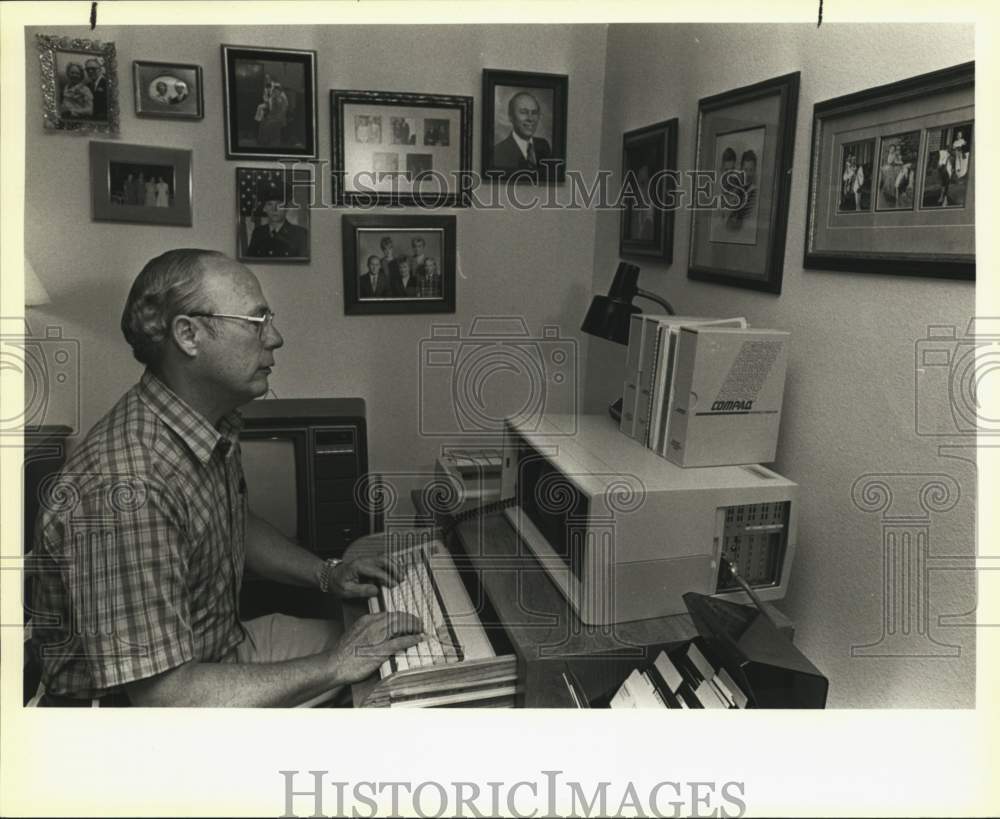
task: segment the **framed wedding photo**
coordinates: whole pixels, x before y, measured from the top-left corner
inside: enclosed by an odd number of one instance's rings
[[[92,212],[94,221],[106,221],[188,226],[192,225],[192,151],[168,148],[122,144],[106,141],[91,141],[89,146]]]
[[[310,167],[289,169],[236,168],[236,181],[238,219],[237,232],[237,259],[248,262],[308,262],[310,258],[310,208],[313,192]]]
[[[697,183],[692,214],[688,278],[775,293],[781,292],[800,74],[796,72],[699,100],[695,142],[696,148],[694,165],[705,184]]]
[[[141,61],[133,61],[133,80],[136,116],[152,118],[198,120],[204,117],[202,69],[199,65]]]
[[[224,83],[226,159],[317,158],[316,51],[222,45]]]
[[[342,215],[343,254],[343,283],[346,315],[433,313],[455,313],[456,251],[456,217],[431,215],[346,215]]]
[[[623,189],[627,194],[621,216],[619,251],[620,255],[640,256],[670,262],[673,256],[674,209],[670,204],[674,193],[677,165],[677,144],[678,120],[675,118],[627,132],[623,136],[622,163]]]
[[[520,183],[555,183],[564,181],[566,166],[568,77],[563,75],[487,69],[483,73],[482,171],[484,178]]]
[[[38,34],[35,40],[39,51],[44,118],[43,122],[45,130],[93,134],[118,135],[120,123],[117,66],[115,44],[95,40],[53,36]]]
[[[335,199],[341,205],[385,205],[435,207],[466,207],[471,186],[472,125],[473,101],[472,97],[355,90],[331,90],[332,181]]]
[[[971,62],[821,102],[814,105],[808,209],[804,263],[805,268],[975,280],[975,90],[974,63]]]

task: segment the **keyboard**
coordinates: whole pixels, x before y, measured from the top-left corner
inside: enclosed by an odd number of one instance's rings
[[[404,611],[417,615],[424,624],[424,639],[418,644],[392,656],[381,666],[379,672],[382,679],[398,672],[413,671],[430,666],[446,666],[469,660],[480,660],[494,657],[495,653],[473,607],[467,591],[444,545],[438,540],[403,553],[405,578],[395,586],[380,586],[378,594],[369,599],[369,610],[373,613],[384,611]]]

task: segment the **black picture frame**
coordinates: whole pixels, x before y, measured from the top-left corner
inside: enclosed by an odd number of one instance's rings
[[[799,71],[701,99],[698,107],[694,167],[700,177],[695,186],[690,233],[688,278],[777,294],[781,292],[800,78]]]
[[[471,184],[473,98],[468,96],[362,90],[330,90],[332,181],[335,202],[342,206],[416,206],[428,208],[467,206]]]
[[[317,157],[316,51],[308,50],[221,45],[224,88],[226,159],[263,159],[294,158],[309,160]]]
[[[311,215],[310,208],[314,191],[311,166],[301,168],[272,168],[236,167],[237,224],[236,229],[236,256],[239,261],[250,263],[308,263],[310,259],[311,231]]]
[[[632,192],[622,210],[620,224],[619,255],[652,258],[669,263],[673,261],[674,209],[670,203],[676,187],[677,161],[678,118],[674,118],[625,132],[622,139],[622,175],[624,190]]]
[[[39,53],[43,102],[43,125],[46,132],[64,132],[85,135],[118,135],[120,128],[120,118],[116,48],[113,42],[104,43],[98,40],[37,34],[35,40]],[[74,83],[69,75],[77,76],[77,69],[80,79]]]
[[[456,301],[456,216],[387,214],[371,215],[343,214],[342,219],[343,251],[343,290],[346,315],[454,313]],[[421,277],[408,283],[404,291],[400,261],[404,256],[411,269],[411,277]],[[424,241],[422,257],[408,252],[415,249],[413,242],[420,239]],[[378,279],[371,290],[371,281],[364,279],[372,269],[378,270]],[[392,249],[387,253],[382,253],[385,238],[392,239]],[[437,270],[436,276],[428,260],[434,260]],[[399,247],[406,247],[407,251],[399,253]]]
[[[527,184],[551,184],[564,182],[567,162],[568,75],[564,75],[494,69],[484,69],[482,80],[482,174],[484,179]],[[536,111],[531,128],[533,149],[540,142],[534,167],[515,139],[511,105],[523,94],[534,98],[534,105],[528,107]]]
[[[137,117],[188,120],[199,120],[204,118],[203,74],[201,65],[137,60],[132,62],[135,111]]]
[[[165,225],[191,226],[193,210],[192,177],[192,150],[124,144],[107,141],[90,141],[89,146],[92,215],[94,221],[126,222]]]
[[[803,266],[808,269],[974,280],[976,276],[975,245],[975,63],[970,62],[816,103],[813,110],[808,208]]]

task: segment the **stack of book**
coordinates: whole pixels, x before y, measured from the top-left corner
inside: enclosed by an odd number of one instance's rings
[[[661,650],[651,667],[633,670],[609,702],[611,708],[692,708],[714,709],[745,708],[749,699],[724,668],[715,668],[695,642],[690,642],[685,647],[670,653]]]

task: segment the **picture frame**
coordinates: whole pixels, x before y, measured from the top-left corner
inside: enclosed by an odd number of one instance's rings
[[[343,249],[343,286],[346,315],[441,313],[454,313],[456,301],[456,216],[387,214],[371,215],[343,214],[342,219]]]
[[[975,65],[970,62],[817,103],[814,107],[804,268],[975,280]]]
[[[148,118],[199,120],[204,118],[203,84],[202,67],[199,65],[133,60],[133,85],[136,116]]]
[[[117,135],[120,129],[120,119],[116,49],[113,42],[106,43],[96,40],[36,34],[36,45],[40,57],[44,129],[48,132],[64,132],[90,135],[94,134]]]
[[[239,261],[254,263],[308,263],[310,259],[311,220],[310,214],[313,192],[311,167],[288,169],[237,167],[236,172],[237,219],[236,256]]]
[[[436,207],[466,207],[471,186],[472,132],[473,98],[466,96],[356,90],[332,90],[330,94],[332,178],[334,200],[341,206],[371,206],[376,205]]]
[[[777,294],[781,291],[800,79],[799,71],[701,99],[698,106],[694,166],[701,177],[696,185],[691,221],[688,278]]]
[[[91,141],[89,145],[92,215],[93,221],[105,221],[188,226],[192,225],[192,151],[179,149],[123,144],[106,141]]]
[[[295,158],[309,160],[317,157],[316,52],[309,50],[221,45],[224,85],[226,159],[262,159]]]
[[[660,260],[669,263],[673,261],[674,208],[669,206],[676,185],[677,159],[678,119],[674,118],[623,133],[622,162],[622,174],[624,189],[633,193],[622,209],[620,224],[619,253],[623,256],[638,256]]]
[[[482,89],[483,110],[482,119],[482,174],[484,179],[527,184],[551,184],[565,182],[567,144],[568,76],[564,75],[492,69],[484,69]],[[532,148],[521,147],[530,142]]]

